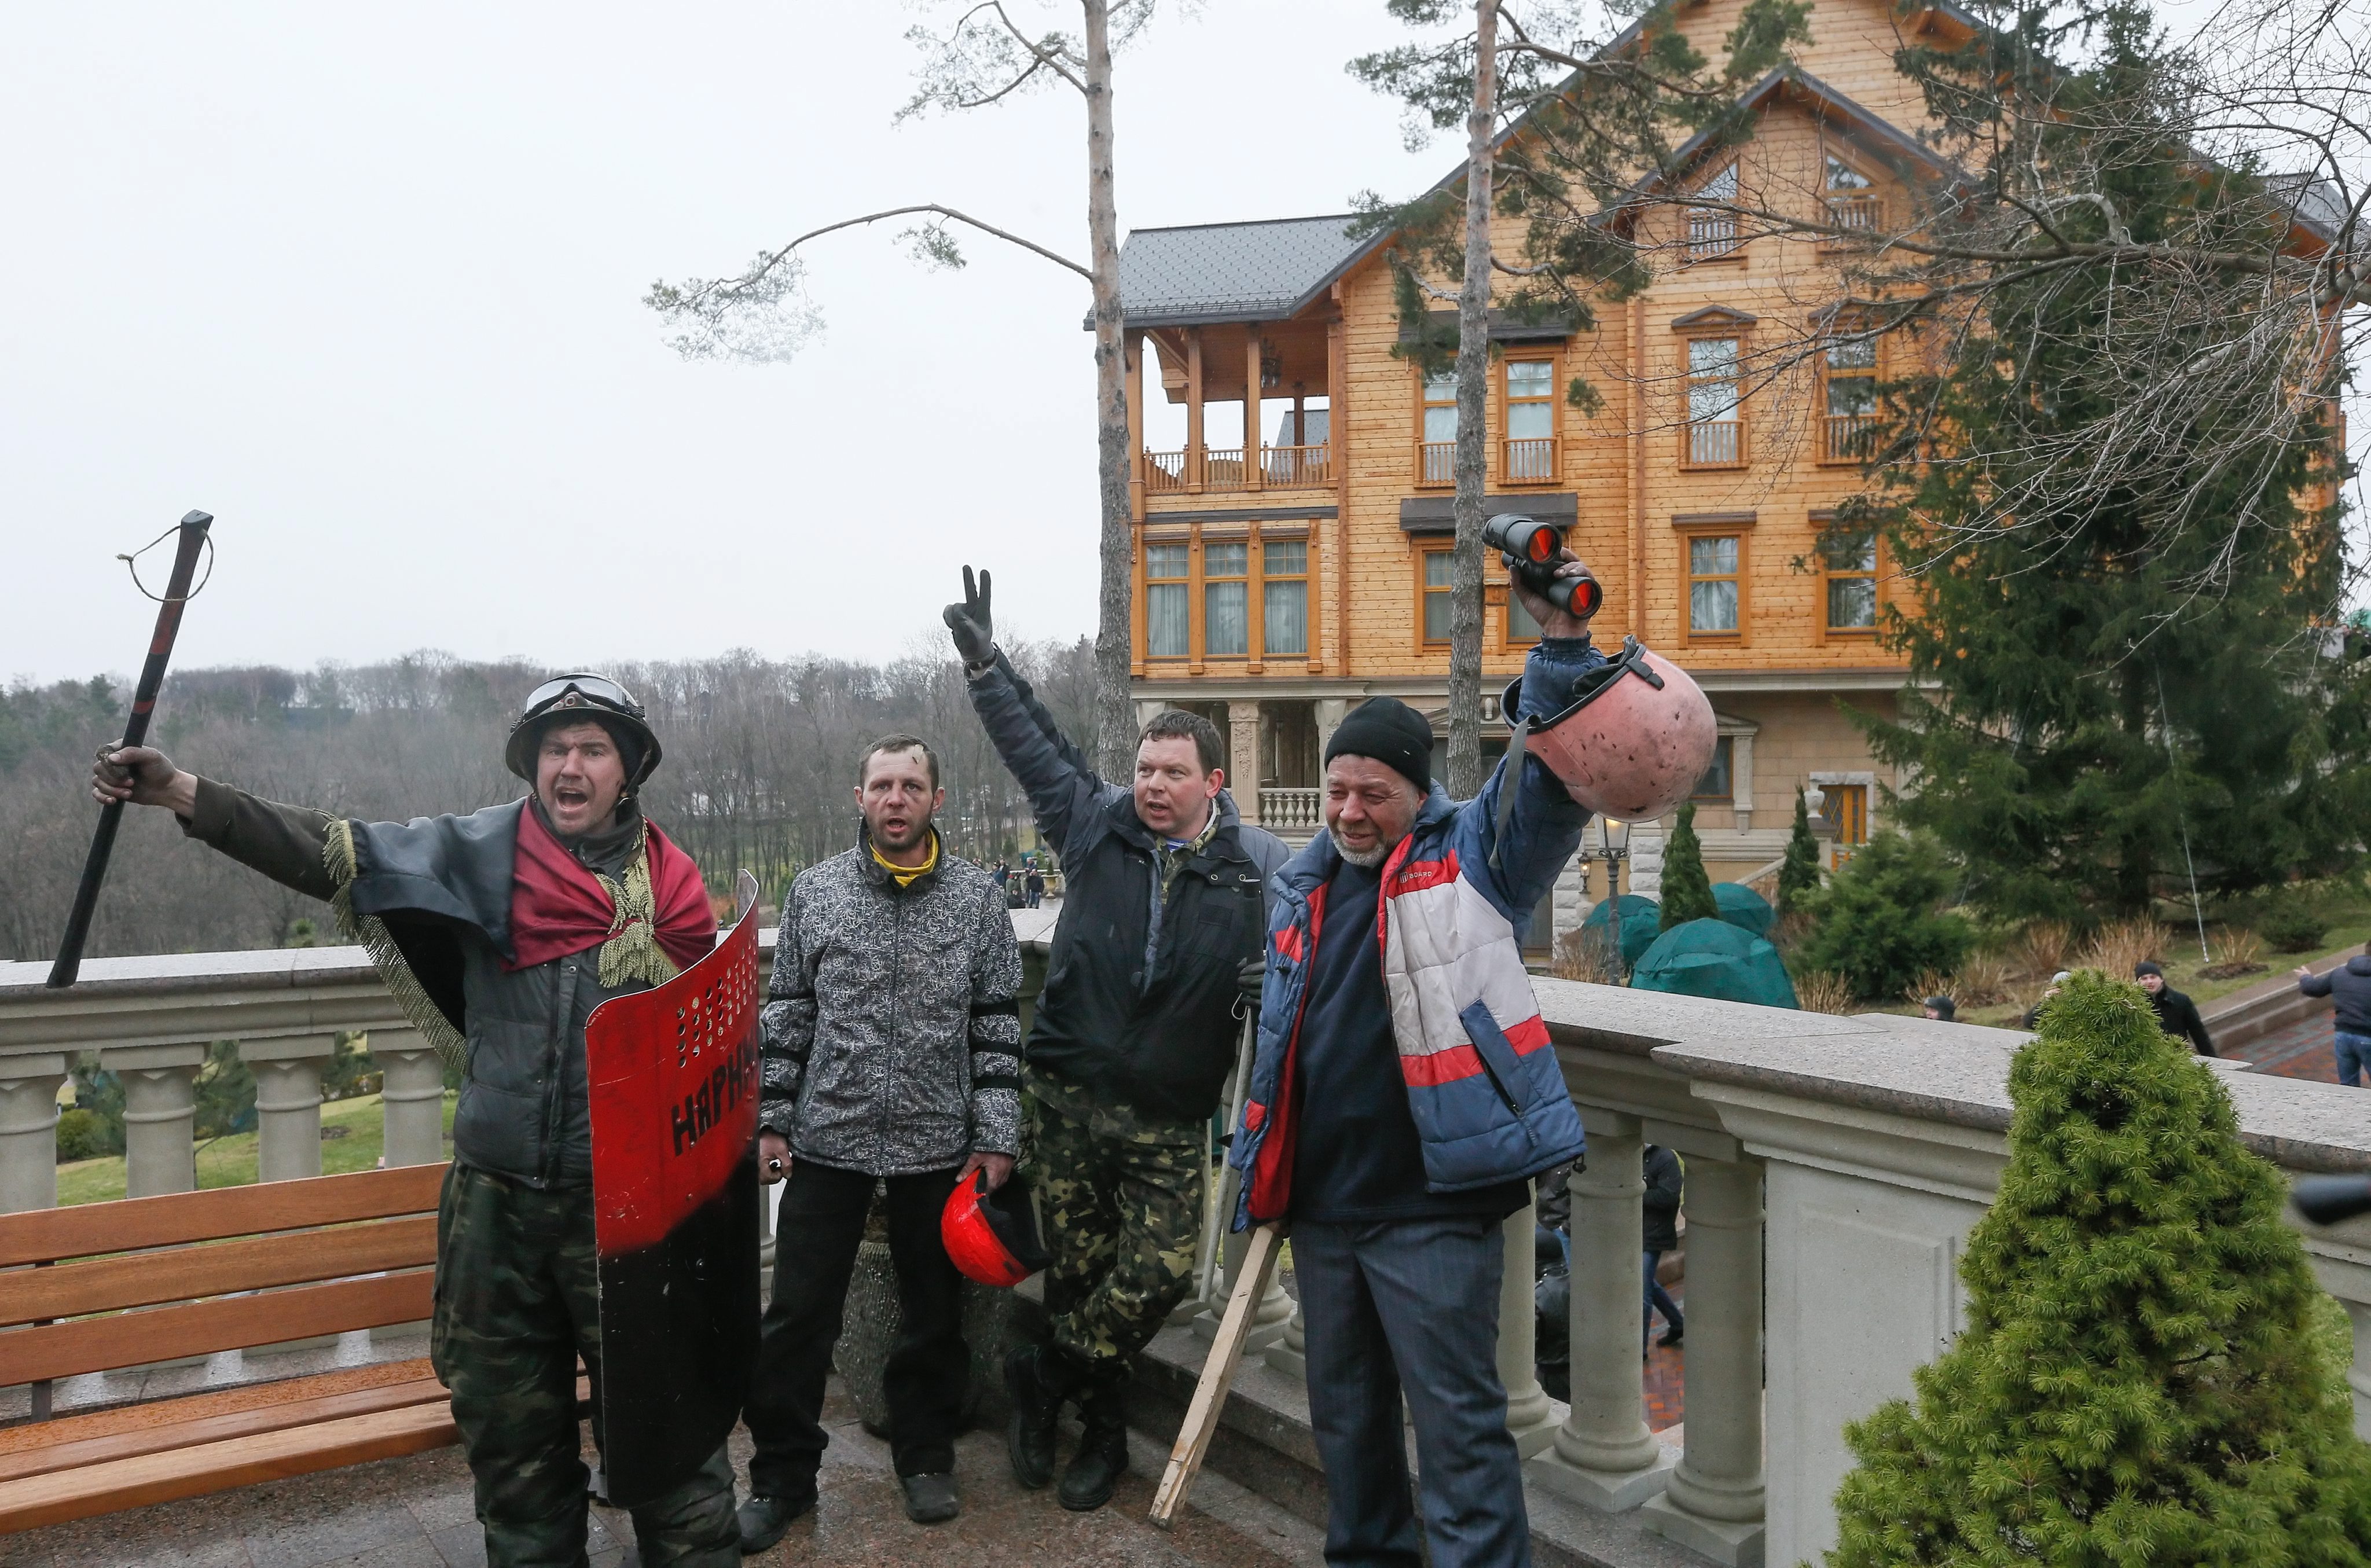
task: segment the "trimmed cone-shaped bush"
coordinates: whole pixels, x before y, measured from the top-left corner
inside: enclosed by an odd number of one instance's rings
[[[1894,1401],[1846,1431],[1860,1465],[1840,1487],[1834,1568],[1913,1564],[2045,1564],[2054,1568],[2162,1568],[2202,1563],[2310,1568],[2363,1563],[2371,1550],[2371,1447],[2354,1439],[2342,1385],[2334,1388],[2312,1321],[2318,1294],[2297,1238],[2279,1219],[2285,1187],[2275,1169],[2240,1147],[2231,1105],[2213,1073],[2160,1032],[2143,991],[2085,970],[2043,1008],[2038,1040],[2018,1053],[2011,1072],[2010,1159],[1995,1206],[1972,1232],[1961,1274],[1971,1293],[1968,1328],[1944,1357],[1915,1373],[1916,1402]]]
[[[1680,806],[1675,828],[1665,845],[1661,872],[1660,928],[1665,933],[1694,919],[1719,919],[1720,914],[1703,859],[1701,842],[1694,829],[1694,807],[1692,802]]]
[[[1797,789],[1793,823],[1777,881],[1776,912],[1782,917],[1801,907],[1805,899],[1818,892],[1822,878],[1818,842],[1810,827],[1804,790]]]

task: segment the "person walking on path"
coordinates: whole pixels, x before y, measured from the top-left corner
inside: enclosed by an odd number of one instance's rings
[[[2134,964],[2134,977],[2149,997],[2163,1033],[2187,1041],[2198,1056],[2214,1057],[2218,1055],[2196,1006],[2187,995],[2168,987],[2160,964],[2144,959]]]
[[[1034,864],[1029,869],[1024,879],[1026,907],[1033,909],[1040,907],[1047,884],[1047,880],[1042,870]]]
[[[2304,965],[2294,970],[2302,995],[2314,997],[2330,997],[2334,1000],[2334,1048],[2338,1083],[2350,1087],[2362,1087],[2365,1071],[2371,1070],[2371,941],[2366,941],[2363,953],[2350,956],[2343,964],[2319,976]]]
[[[431,1361],[451,1396],[491,1568],[584,1562],[588,1487],[574,1390],[581,1356],[599,1403],[602,1377],[584,1026],[603,1000],[660,986],[714,949],[716,924],[698,867],[641,813],[636,796],[662,756],[641,706],[616,681],[577,673],[538,685],[508,735],[504,763],[532,788],[526,798],[468,814],[370,824],[271,801],[181,770],[154,747],[104,748],[92,776],[97,798],[172,810],[186,834],[301,894],[331,902],[343,933],[364,947],[412,1024],[463,1070],[439,1221]],[[642,1562],[678,1568],[724,1568],[740,1561],[729,1457],[721,1446],[675,1488],[630,1511]]]
[[[1266,917],[1265,883],[1289,853],[1275,836],[1242,822],[1225,784],[1219,734],[1206,719],[1173,709],[1156,714],[1140,737],[1132,788],[1101,780],[992,640],[989,574],[965,570],[966,600],[944,610],[977,713],[1000,756],[1027,793],[1039,832],[1060,859],[1066,888],[1024,1063],[1027,1174],[1037,1191],[1052,1261],[1044,1284],[1050,1343],[1016,1348],[1005,1367],[1012,1411],[1007,1439],[1016,1480],[1033,1489],[1051,1480],[1058,1414],[1066,1401],[1079,1403],[1085,1434],[1058,1491],[1061,1505],[1079,1512],[1103,1505],[1128,1468],[1125,1396],[1131,1363],[1190,1289],[1200,1229],[1210,1121],[1236,1061],[1242,971],[1257,972]]]
[[[1644,1315],[1642,1324],[1642,1351],[1656,1311],[1662,1312],[1667,1330],[1657,1343],[1670,1348],[1682,1344],[1685,1327],[1682,1311],[1657,1276],[1660,1256],[1678,1248],[1677,1221],[1683,1199],[1683,1170],[1677,1155],[1662,1146],[1649,1145],[1643,1149],[1642,1164],[1646,1188],[1642,1200],[1642,1237],[1644,1254]]]
[[[760,1170],[764,1181],[788,1180],[779,1213],[776,1272],[744,1417],[755,1441],[748,1500],[739,1512],[742,1550],[764,1551],[815,1505],[826,1436],[819,1417],[843,1307],[876,1183],[885,1187],[889,1246],[898,1282],[899,1330],[884,1374],[893,1464],[910,1519],[927,1525],[959,1514],[954,1448],[967,1395],[971,1359],[961,1332],[961,1279],[941,1239],[941,1212],[954,1186],[982,1170],[991,1191],[1009,1177],[1019,1145],[1019,955],[1010,919],[992,873],[946,852],[931,819],[943,801],[935,753],[917,736],[893,733],[868,744],[857,761],[858,837],[854,847],[798,874],[784,900],[768,999],[761,1010]]]
[[[1236,1227],[1289,1220],[1304,1326],[1312,1427],[1328,1488],[1327,1562],[1385,1568],[1523,1568],[1531,1555],[1521,1464],[1496,1360],[1505,1219],[1532,1202],[1527,1180],[1583,1155],[1583,1133],[1523,968],[1521,934],[1578,843],[1588,813],[1537,755],[1499,767],[1475,800],[1457,804],[1429,777],[1430,724],[1397,698],[1377,698],[1350,712],[1325,746],[1324,831],[1278,875],[1254,1068],[1229,1161],[1243,1174]],[[1518,578],[1514,588],[1542,628],[1508,720],[1558,714],[1602,658],[1590,644],[1587,622],[1559,610]],[[1416,1426],[1422,1524],[1411,1498],[1402,1401]],[[1578,576],[1586,569],[1567,554],[1558,570]]]

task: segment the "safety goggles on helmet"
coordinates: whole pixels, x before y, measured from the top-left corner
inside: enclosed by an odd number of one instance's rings
[[[536,687],[511,730],[505,747],[505,763],[511,773],[532,783],[536,779],[535,751],[546,724],[576,717],[628,731],[632,735],[641,754],[627,786],[638,786],[657,767],[663,752],[647,722],[643,707],[619,683],[598,674],[580,672],[552,677]]]
[[[954,1187],[942,1211],[942,1239],[949,1258],[966,1277],[993,1287],[1010,1288],[1049,1265],[1052,1256],[1044,1245],[1026,1180],[1016,1172],[993,1192],[989,1191],[985,1170]]]

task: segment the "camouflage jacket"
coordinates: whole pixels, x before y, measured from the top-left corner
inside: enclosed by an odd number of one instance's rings
[[[1020,959],[1005,902],[989,872],[943,849],[936,868],[901,889],[878,864],[862,832],[854,848],[799,873],[783,903],[769,997],[761,1014],[761,1126],[785,1136],[794,1157],[875,1175],[912,1174],[955,1166],[971,1150],[1017,1154]]]

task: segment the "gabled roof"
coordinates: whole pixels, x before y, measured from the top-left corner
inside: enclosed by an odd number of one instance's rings
[[[1139,328],[1184,323],[1277,320],[1295,315],[1321,294],[1369,242],[1348,236],[1354,213],[1303,218],[1131,230],[1122,247],[1118,269],[1123,311],[1128,325]]]

